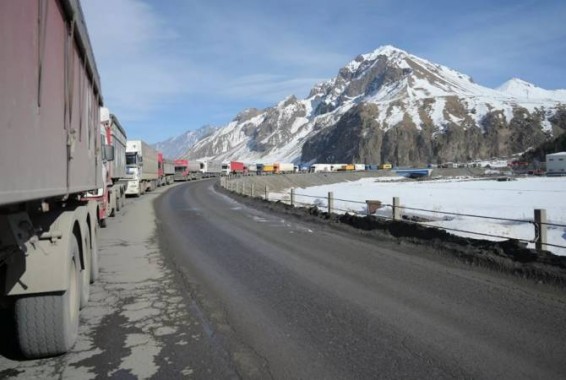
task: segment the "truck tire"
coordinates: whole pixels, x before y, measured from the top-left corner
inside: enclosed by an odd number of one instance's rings
[[[119,212],[121,209],[121,198],[122,200],[121,194],[118,193],[115,197],[115,203],[116,207],[115,208],[115,212]]]
[[[88,303],[89,298],[90,294],[91,272],[92,260],[92,254],[90,236],[90,231],[85,234],[84,255],[84,269],[80,271],[81,282],[80,297],[80,309],[83,309]]]
[[[102,218],[104,219],[100,219],[99,224],[101,228],[106,228],[107,226],[107,222],[106,218]]]
[[[99,271],[98,248],[98,229],[96,225],[92,230],[91,243],[91,259],[90,278],[90,282],[93,283],[97,281],[99,277]]]
[[[69,240],[69,288],[62,293],[50,294],[42,294],[34,296],[22,297],[16,300],[15,308],[16,331],[21,353],[28,358],[37,358],[56,355],[67,352],[74,344],[77,338],[78,332],[80,296],[80,275],[77,261],[79,250],[76,238],[73,234]]]
[[[110,198],[108,207],[110,208],[109,216],[112,217],[114,217],[116,213],[116,209],[117,201],[116,194],[113,190],[110,194]]]

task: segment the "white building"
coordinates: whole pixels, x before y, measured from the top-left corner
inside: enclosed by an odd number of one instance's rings
[[[566,175],[566,152],[560,152],[552,154],[546,154],[546,169],[547,175]]]

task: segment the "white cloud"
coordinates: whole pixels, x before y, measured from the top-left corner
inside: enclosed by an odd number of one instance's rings
[[[178,37],[148,4],[133,0],[91,0],[81,2],[101,77],[105,104],[114,110],[118,109],[125,119],[138,119],[163,103],[171,96],[175,96],[186,91],[183,83],[187,78],[186,66],[179,63],[167,52],[166,47]]]

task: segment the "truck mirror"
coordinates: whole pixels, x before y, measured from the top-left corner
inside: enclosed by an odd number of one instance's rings
[[[103,145],[102,150],[102,157],[103,161],[113,161],[114,159],[114,146],[110,145]]]

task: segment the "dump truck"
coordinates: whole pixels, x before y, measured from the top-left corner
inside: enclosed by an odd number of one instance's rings
[[[61,354],[69,350],[77,339],[80,309],[88,302],[90,285],[98,276],[97,245],[97,202],[89,200],[86,195],[105,187],[102,166],[102,156],[113,157],[112,148],[101,143],[99,107],[103,106],[99,76],[79,2],[71,0],[15,1],[0,1],[0,113],[0,178],[0,306],[8,307],[15,321],[15,338],[21,352],[27,359]]]

